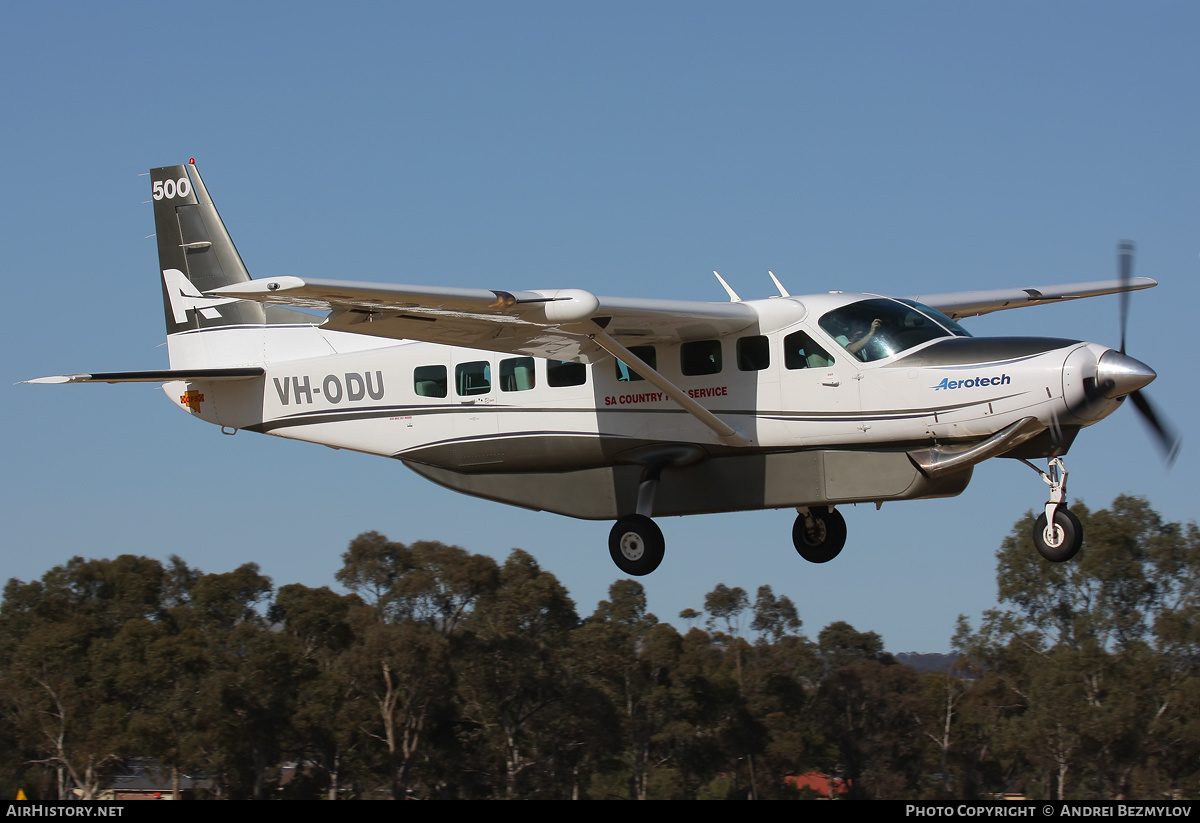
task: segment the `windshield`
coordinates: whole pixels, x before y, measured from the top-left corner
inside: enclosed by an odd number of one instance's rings
[[[868,362],[889,357],[934,339],[957,336],[966,337],[970,336],[962,327],[936,310],[908,300],[901,301],[885,298],[875,298],[854,303],[826,313],[819,321],[820,328],[859,360]]]

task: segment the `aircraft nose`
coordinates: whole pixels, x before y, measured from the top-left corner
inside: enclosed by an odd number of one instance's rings
[[[1138,360],[1115,350],[1109,350],[1102,355],[1096,367],[1097,386],[1106,398],[1115,399],[1128,395],[1147,385],[1157,377],[1156,372],[1150,367]]]

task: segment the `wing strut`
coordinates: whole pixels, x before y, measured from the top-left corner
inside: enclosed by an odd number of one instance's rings
[[[745,435],[731,427],[639,358],[606,332],[600,331],[588,335],[594,342],[633,371],[659,389],[686,411],[717,434],[722,443],[733,446],[749,446],[752,442]]]

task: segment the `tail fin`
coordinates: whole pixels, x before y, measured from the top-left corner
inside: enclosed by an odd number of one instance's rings
[[[310,315],[281,307],[230,298],[203,297],[205,291],[250,280],[248,272],[213,203],[193,160],[187,164],[152,169],[151,174],[156,232],[168,333],[230,325],[309,324],[320,322]]]
[[[203,297],[203,291],[250,280],[249,275],[192,161],[185,165],[169,166],[151,170],[152,192],[160,269],[162,274],[167,333],[230,325],[264,325],[267,321],[263,307],[248,301]]]
[[[152,194],[171,369],[60,375],[27,381],[37,383],[134,382],[227,384],[263,378],[267,362],[301,359],[328,354],[331,349],[317,329],[323,318],[312,314],[236,298],[206,296],[206,291],[251,280],[249,275],[192,161],[187,164],[151,169]]]

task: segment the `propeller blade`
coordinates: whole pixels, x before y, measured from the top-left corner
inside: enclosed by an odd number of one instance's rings
[[[1128,240],[1121,240],[1118,245],[1118,265],[1119,277],[1123,287],[1132,280],[1133,258],[1135,244]],[[1130,299],[1129,291],[1121,291],[1120,296],[1120,353],[1126,354],[1126,330]]]
[[[1066,449],[1062,448],[1063,444],[1063,435],[1057,411],[1052,409],[1051,414],[1050,436],[1053,447],[1052,454],[1056,456],[1061,453],[1065,453]]]
[[[1129,396],[1140,413],[1154,432],[1163,451],[1168,467],[1172,465],[1178,455],[1182,442],[1181,437],[1175,432],[1173,428],[1161,420],[1149,400],[1139,389],[1133,392]]]

